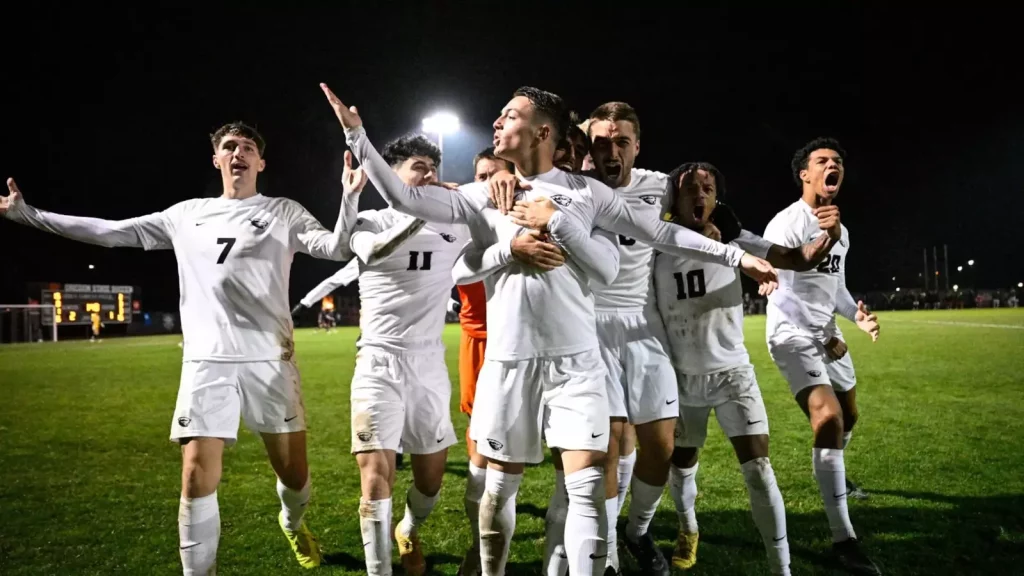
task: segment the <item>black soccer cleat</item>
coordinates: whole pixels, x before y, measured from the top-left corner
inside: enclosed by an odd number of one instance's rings
[[[861,548],[859,542],[856,538],[851,538],[841,542],[833,542],[833,552],[839,561],[846,570],[853,574],[868,576],[881,576],[881,571],[866,555]]]
[[[622,539],[625,544],[626,548],[635,561],[641,574],[655,576],[669,576],[670,572],[668,563],[651,536],[649,532],[641,536],[637,542],[633,542],[628,536]]]
[[[848,478],[846,479],[847,497],[859,500],[865,500],[869,498],[869,494]]]

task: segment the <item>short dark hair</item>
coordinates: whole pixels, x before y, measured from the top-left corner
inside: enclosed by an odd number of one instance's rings
[[[389,166],[395,167],[413,156],[419,156],[431,158],[438,167],[441,162],[441,153],[440,148],[425,136],[421,134],[408,134],[391,141],[384,145],[381,155]]]
[[[505,159],[499,158],[495,155],[495,151],[494,147],[487,147],[476,155],[473,160],[473,166],[475,171],[477,165],[481,160],[488,159],[504,163],[511,173],[514,169],[513,164]]]
[[[798,185],[801,184],[800,171],[807,169],[809,157],[815,150],[824,149],[828,149],[836,151],[840,157],[845,159],[846,153],[837,140],[830,137],[819,137],[812,140],[795,152],[791,161],[791,167],[794,180]]]
[[[532,87],[524,86],[514,92],[514,97],[522,96],[529,99],[536,113],[547,119],[552,125],[552,140],[556,147],[566,134],[567,126],[569,122],[568,113],[562,98],[556,94]]]
[[[223,138],[229,135],[237,136],[249,139],[255,142],[261,158],[264,154],[266,146],[263,138],[255,128],[240,121],[223,125],[210,135],[212,146],[216,151]]]
[[[706,171],[714,177],[716,193],[718,197],[724,197],[726,192],[726,185],[724,175],[713,164],[706,162],[689,162],[680,166],[677,173],[683,175],[684,180],[692,180],[698,170]],[[673,184],[678,183],[678,176],[675,177]]]
[[[568,121],[564,137],[556,147],[556,150],[568,149],[572,144],[572,136],[578,136],[583,143],[585,148],[585,154],[589,153],[590,141],[586,133],[577,125],[581,122],[578,114],[574,111],[569,111],[568,116]]]
[[[591,122],[605,120],[613,122],[622,121],[626,121],[632,124],[638,141],[640,139],[641,131],[638,116],[634,108],[627,103],[623,102],[614,101],[602,104],[593,111],[590,116]]]

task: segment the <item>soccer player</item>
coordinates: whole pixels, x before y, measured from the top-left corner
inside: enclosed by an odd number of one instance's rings
[[[850,243],[848,230],[843,225],[841,238],[818,268],[804,272],[785,272],[780,275],[780,290],[770,298],[767,313],[766,337],[771,357],[788,383],[799,405],[809,419],[814,436],[812,464],[832,533],[833,551],[847,568],[858,573],[876,574],[880,571],[861,549],[848,514],[844,451],[858,415],[855,390],[856,381],[852,363],[834,316],[836,310],[876,340],[879,332],[877,318],[860,302],[854,302],[844,285],[845,263]],[[791,165],[794,179],[802,191],[801,198],[776,215],[765,229],[764,239],[785,247],[800,246],[820,234],[815,215],[834,203],[845,175],[844,152],[835,139],[818,137],[795,152]]]
[[[763,401],[744,342],[742,286],[734,269],[659,253],[655,265],[656,304],[665,325],[680,397],[670,490],[680,519],[680,533],[672,564],[685,571],[696,563],[698,528],[694,509],[699,450],[706,440],[708,418],[712,409],[736,452],[747,487],[753,515],[766,548],[773,573],[789,574],[789,557],[784,504],[769,459],[768,421]],[[767,259],[778,269],[808,270],[822,260],[840,236],[839,210],[833,205],[818,212],[818,228],[828,231],[807,244],[794,248],[779,247],[745,230],[728,207],[718,202],[725,194],[725,181],[721,173],[709,163],[686,163],[668,176],[672,186],[665,202],[667,218],[735,245]]]
[[[432,221],[465,223],[474,220],[473,242],[489,246],[478,263],[481,271],[491,267],[498,271],[489,279],[488,302],[489,339],[476,400],[471,435],[489,462],[480,514],[481,558],[485,575],[502,573],[514,527],[514,513],[508,519],[505,504],[515,498],[526,462],[542,461],[541,432],[550,446],[562,449],[569,503],[565,545],[572,573],[602,575],[606,558],[602,460],[607,447],[608,417],[604,366],[599,356],[589,278],[610,281],[618,270],[616,253],[604,258],[602,244],[590,234],[594,227],[663,244],[666,250],[742,267],[765,284],[774,282],[774,270],[766,262],[677,226],[640,217],[607,187],[597,181],[558,170],[552,164],[555,148],[568,122],[559,96],[529,87],[518,89],[495,123],[495,154],[516,164],[517,172],[532,183],[527,198],[544,200],[523,205],[514,224],[546,233],[572,257],[571,263],[540,274],[512,262],[501,218],[494,218],[483,185],[466,185],[459,192],[431,186],[410,187],[396,178],[370,144],[356,110],[347,108],[326,86],[322,85],[352,148],[377,189],[395,209]]]
[[[371,576],[391,574],[391,515],[396,451],[400,448],[411,456],[414,482],[407,492],[404,519],[393,529],[406,574],[422,575],[426,568],[418,532],[438,500],[448,448],[457,441],[449,411],[451,390],[442,341],[446,297],[452,290],[451,268],[470,235],[465,226],[430,224],[390,209],[360,211],[352,228],[351,247],[359,259],[359,287],[361,304],[360,335],[351,390],[352,449],[360,469],[362,490],[359,511],[367,571]],[[402,137],[385,145],[383,154],[388,166],[408,186],[434,183],[441,159],[438,147],[422,135]]]
[[[235,442],[240,418],[262,436],[276,479],[282,509],[277,519],[302,567],[313,568],[322,562],[318,543],[301,518],[311,495],[306,446],[306,428],[299,373],[294,362],[293,327],[287,303],[290,266],[297,251],[322,259],[343,260],[347,255],[340,227],[330,232],[296,201],[257,193],[257,176],[266,167],[264,139],[254,129],[240,122],[224,125],[211,136],[214,166],[221,172],[223,196],[182,201],[159,213],[118,221],[62,215],[27,206],[13,179],[8,179],[9,196],[0,198],[0,212],[11,220],[75,240],[103,246],[174,250],[178,265],[184,352],[179,394],[171,424],[171,440],[181,444],[183,466],[179,519],[180,553],[184,575],[213,574],[221,526],[217,497],[224,447]]]

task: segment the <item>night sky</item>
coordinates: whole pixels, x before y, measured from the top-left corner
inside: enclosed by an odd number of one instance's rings
[[[1020,30],[1010,29],[1013,18],[964,14],[978,4],[961,4],[956,13],[935,14],[938,4],[893,9],[882,5],[826,3],[665,11],[635,11],[620,5],[549,3],[380,3],[372,10],[262,8],[241,1],[221,8],[183,8],[181,3],[113,11],[80,8],[5,12],[0,138],[0,175],[15,177],[30,204],[62,213],[118,219],[159,211],[190,197],[219,195],[219,177],[212,165],[208,134],[225,122],[243,120],[257,126],[269,142],[260,190],[300,201],[330,229],[338,214],[344,135],[317,85],[326,80],[347,104],[358,106],[375,145],[417,128],[426,114],[445,107],[460,115],[465,131],[445,140],[445,180],[469,181],[473,154],[489,143],[490,125],[518,85],[534,85],[558,93],[584,116],[603,101],[626,100],[639,111],[642,133],[639,167],[666,171],[687,160],[715,163],[726,174],[729,202],[749,229],[760,233],[773,215],[800,196],[788,169],[792,152],[820,134],[838,137],[847,150],[847,177],[837,201],[852,238],[847,279],[852,291],[920,286],[923,248],[948,243],[951,269],[974,258],[977,287],[1007,288],[1024,279],[1024,263],[1017,252],[1024,220],[1024,201],[1015,175],[1024,151],[1024,128],[1019,81]],[[30,281],[111,283],[143,286],[143,305],[150,310],[175,310],[178,296],[174,253],[91,247],[0,220],[0,302],[25,302]],[[298,255],[292,269],[292,304],[340,265]],[[363,208],[384,206],[370,188],[363,194]]]

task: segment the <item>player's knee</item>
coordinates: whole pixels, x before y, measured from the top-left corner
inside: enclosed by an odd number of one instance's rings
[[[826,404],[812,410],[810,418],[812,429],[816,435],[832,435],[841,436],[844,430],[844,425],[843,414],[839,407]]]
[[[196,498],[206,496],[213,493],[219,485],[221,468],[219,463],[212,462],[207,458],[202,457],[198,452],[187,452],[183,455],[182,468],[182,494],[189,498]]]
[[[671,457],[672,464],[679,468],[690,468],[697,464],[698,458],[698,449],[693,447],[675,447]]]
[[[309,470],[306,462],[295,463],[289,466],[278,475],[279,478],[284,485],[290,489],[298,491],[304,488],[309,478]]]

